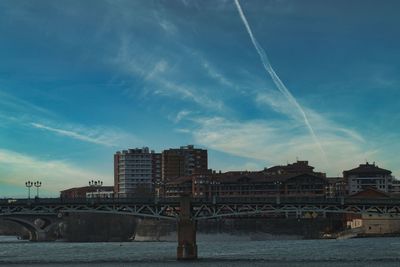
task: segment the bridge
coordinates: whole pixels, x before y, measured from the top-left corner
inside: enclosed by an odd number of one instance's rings
[[[358,198],[320,198],[298,197],[235,197],[192,198],[188,196],[183,196],[179,198],[103,198],[81,199],[44,198],[36,199],[8,199],[0,200],[0,218],[22,224],[31,234],[31,241],[45,241],[46,232],[70,213],[88,213],[121,214],[151,218],[176,220],[178,228],[178,238],[177,259],[197,259],[196,233],[196,221],[224,217],[265,216],[272,214],[280,214],[299,217],[306,213],[315,213],[325,217],[328,213],[345,214],[390,214],[396,216],[400,216],[400,199],[390,198],[376,198],[372,199]],[[27,216],[34,219],[28,220]]]

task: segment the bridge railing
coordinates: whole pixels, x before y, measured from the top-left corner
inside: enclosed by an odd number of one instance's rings
[[[400,204],[400,198],[362,198],[340,197],[335,198],[317,197],[280,196],[262,197],[222,197],[212,196],[214,197],[191,198],[192,205],[208,204],[206,205],[219,204],[290,204],[311,204],[338,205],[353,204],[357,205],[368,204],[382,205],[387,204],[393,205]],[[180,199],[179,197],[171,197],[165,198],[153,197],[122,198],[45,198],[23,199],[0,199],[0,206],[14,206],[37,205],[64,205],[68,204],[73,205],[98,205],[102,204],[107,205],[125,205],[139,204],[160,205],[168,204],[171,205],[179,205]]]
[[[117,205],[126,204],[158,204],[158,203],[162,204],[166,203],[173,204],[173,203],[178,204],[180,199],[174,198],[163,199],[148,197],[138,197],[136,198],[45,198],[23,199],[0,199],[0,205],[5,206],[9,206],[10,205],[14,206],[29,205],[62,205],[69,204],[73,205],[102,204],[119,204]]]

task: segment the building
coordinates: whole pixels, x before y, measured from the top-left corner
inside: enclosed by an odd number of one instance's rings
[[[60,192],[60,198],[64,198],[62,199],[69,198],[67,199],[74,198],[78,198],[83,199],[88,198],[99,197],[103,198],[106,197],[108,198],[113,196],[113,186],[85,186],[83,187],[77,187],[64,190]]]
[[[324,174],[314,172],[312,166],[308,166],[308,162],[304,161],[284,166],[277,166],[261,171],[234,171],[222,173],[213,172],[194,174],[187,176],[180,177],[166,183],[165,194],[169,197],[177,197],[183,194],[190,194],[194,197],[202,197],[209,198],[214,196],[219,197],[266,197],[270,196],[275,197],[279,196],[286,197],[325,197],[328,182]]]
[[[119,151],[114,155],[114,191],[119,197],[123,197],[143,195],[147,195],[152,194],[154,182],[161,179],[161,154],[150,151],[148,147],[144,147],[142,148],[138,148]]]
[[[346,196],[347,192],[347,188],[346,183],[343,177],[328,177],[327,179],[328,183],[327,185],[326,196],[329,198],[342,197]]]
[[[347,186],[347,194],[351,195],[356,193],[362,191],[367,188],[374,188],[383,192],[388,193],[393,178],[391,174],[391,171],[380,168],[374,163],[372,164],[366,162],[366,164],[361,164],[356,168],[349,170],[343,172],[343,176],[346,182]]]
[[[363,227],[362,235],[367,236],[379,236],[387,234],[398,234],[400,231],[400,216],[396,214],[378,214],[370,213],[366,212],[361,214],[346,214],[347,223],[350,227],[354,227],[354,223],[357,223],[358,227]],[[349,196],[349,198],[362,199],[362,198],[373,199],[393,199],[394,202],[399,200],[392,195],[377,189],[374,187],[369,187],[362,190]]]
[[[297,160],[297,161],[291,164],[283,165],[279,165],[268,168],[266,168],[262,171],[266,174],[270,175],[274,175],[289,174],[298,173],[312,173],[319,176],[326,177],[325,173],[318,172],[314,172],[314,167],[309,165],[307,161],[301,161]]]
[[[162,151],[162,179],[164,182],[173,180],[179,177],[191,175],[197,173],[203,173],[207,172],[208,168],[208,155],[207,150],[203,149],[195,148],[192,144],[187,146],[183,146],[178,149],[170,149]]]
[[[389,188],[389,192],[390,194],[400,196],[400,181],[396,179],[392,179],[392,180],[391,184]]]

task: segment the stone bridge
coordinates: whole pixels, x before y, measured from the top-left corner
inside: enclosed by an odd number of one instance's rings
[[[10,215],[6,216],[1,216],[1,219],[4,221],[12,222],[19,225],[23,227],[28,231],[29,235],[29,240],[37,242],[44,241],[54,241],[59,236],[58,232],[59,226],[62,221],[60,217],[55,214],[51,215],[29,214],[15,214],[14,216]]]

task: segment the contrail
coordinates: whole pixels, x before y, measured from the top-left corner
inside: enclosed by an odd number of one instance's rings
[[[269,74],[277,87],[282,94],[286,97],[288,101],[296,107],[300,113],[314,141],[318,147],[322,154],[326,162],[326,155],[312,127],[306,114],[301,106],[291,93],[286,87],[281,80],[272,67],[266,54],[263,48],[259,44],[254,36],[247,20],[244,14],[240,5],[239,0],[234,0],[238,11],[241,18],[244,24],[252,42],[256,50],[260,57],[262,63],[265,69]]]

